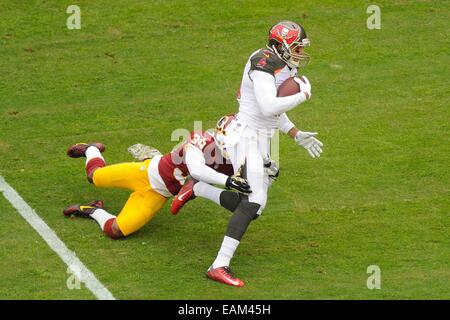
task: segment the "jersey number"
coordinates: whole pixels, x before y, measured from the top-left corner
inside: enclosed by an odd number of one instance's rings
[[[201,151],[206,146],[206,142],[205,138],[198,134],[194,134],[193,139],[189,142],[192,144],[195,146],[197,146]]]

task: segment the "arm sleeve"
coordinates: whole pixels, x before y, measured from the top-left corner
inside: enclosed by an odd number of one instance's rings
[[[291,122],[286,113],[284,113],[280,115],[279,122],[279,128],[283,133],[287,134],[289,131],[290,130],[295,127],[295,124]]]
[[[218,172],[209,167],[205,163],[205,158],[200,150],[192,146],[188,145],[186,148],[186,155],[185,160],[190,174],[194,179],[208,183],[213,184],[225,185],[228,178],[228,176]]]
[[[292,109],[302,102],[306,100],[305,94],[301,92],[291,96],[281,97],[277,97],[277,90],[274,82],[274,78],[271,74],[257,70],[251,72],[251,78],[253,82],[255,96],[261,111],[264,116],[273,116],[282,114]]]

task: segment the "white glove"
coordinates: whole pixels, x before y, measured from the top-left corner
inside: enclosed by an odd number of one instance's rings
[[[295,137],[295,139],[296,143],[304,147],[308,152],[312,158],[320,157],[321,152],[322,154],[322,149],[320,148],[324,145],[319,140],[313,137],[317,135],[317,132],[308,132],[298,131]]]
[[[309,100],[311,97],[311,85],[309,81],[306,77],[307,76],[301,76],[300,78],[298,77],[294,77],[294,81],[298,83],[300,87],[300,92],[304,93],[306,100]]]

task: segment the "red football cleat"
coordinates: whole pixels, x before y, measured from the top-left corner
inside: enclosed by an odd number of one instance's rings
[[[196,197],[195,196],[193,190],[194,185],[197,181],[191,178],[187,180],[187,181],[180,190],[179,192],[174,198],[171,205],[170,211],[175,215],[179,212],[184,205],[186,203]]]
[[[81,217],[89,218],[92,213],[97,209],[103,209],[104,205],[103,201],[99,200],[96,200],[92,201],[86,205],[80,205],[78,204],[70,206],[66,208],[65,208],[63,212],[66,217],[70,217],[73,215]]]
[[[98,148],[101,153],[105,151],[105,146],[103,143],[97,142],[95,143],[78,143],[70,147],[67,151],[67,155],[72,158],[76,158],[85,157],[85,153],[88,148],[88,147],[93,146],[97,148]]]
[[[240,279],[239,278],[235,278],[230,268],[226,266],[225,267],[221,267],[213,269],[211,267],[206,274],[208,278],[231,286],[239,287],[243,287],[245,283]]]

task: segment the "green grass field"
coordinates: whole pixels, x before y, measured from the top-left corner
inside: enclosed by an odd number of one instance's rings
[[[450,299],[450,207],[449,70],[450,5],[449,1],[376,1],[381,9],[381,30],[366,29],[366,8],[372,1],[127,1],[38,1],[4,0],[0,4],[0,173],[118,299]],[[302,22],[311,40],[311,63],[304,71],[312,83],[313,99],[288,113],[291,119],[304,131],[317,131],[324,146],[323,156],[316,161],[284,135],[280,139],[281,176],[271,189],[265,213],[250,226],[232,263],[233,271],[248,283],[238,290],[207,280],[204,275],[219,249],[230,214],[204,199],[193,200],[178,216],[171,216],[167,206],[137,234],[116,242],[103,235],[93,220],[63,218],[62,209],[68,204],[102,198],[110,212],[118,212],[127,198],[128,191],[96,189],[85,180],[83,160],[71,160],[64,154],[68,146],[79,141],[103,141],[107,146],[106,159],[110,164],[130,160],[126,147],[137,142],[153,145],[167,153],[176,142],[169,139],[174,128],[193,129],[193,122],[202,120],[205,128],[211,128],[221,115],[237,110],[235,95],[247,57],[265,44],[268,28],[282,18]],[[68,290],[66,266],[1,195],[0,198],[0,299],[95,299],[88,289]],[[66,29],[66,7],[76,3],[81,9],[81,30]],[[368,265],[378,265],[381,270],[381,290],[369,290],[366,285]]]

